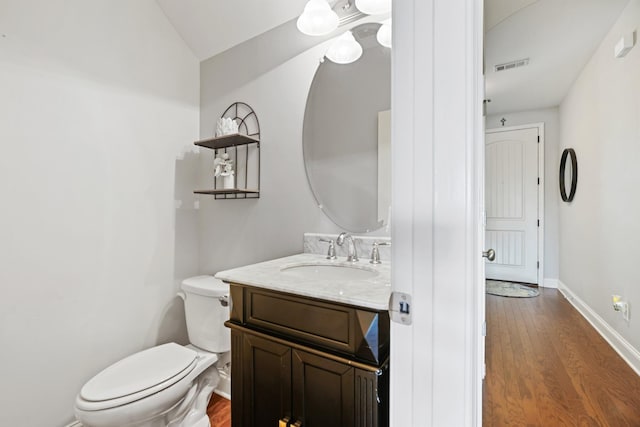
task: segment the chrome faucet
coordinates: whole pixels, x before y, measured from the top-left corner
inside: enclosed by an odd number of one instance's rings
[[[358,262],[357,248],[356,250],[355,239],[351,235],[343,231],[336,239],[336,244],[341,247],[347,240],[348,244],[348,251],[347,262]]]
[[[319,241],[322,242],[329,243],[327,257],[326,255],[326,259],[333,260],[337,259],[337,257],[335,251],[334,240],[332,239],[328,239],[320,238]]]
[[[379,251],[379,246],[389,246],[392,244],[389,242],[377,242],[377,241],[373,243],[370,261],[368,261],[372,264],[381,264],[380,256]]]

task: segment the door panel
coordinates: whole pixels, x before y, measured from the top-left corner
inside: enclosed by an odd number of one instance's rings
[[[244,355],[243,384],[243,400],[245,427],[272,426],[277,426],[280,419],[284,416],[291,416],[291,348],[256,336],[244,334],[243,351]]]
[[[295,415],[293,421],[301,421],[303,427],[324,427],[328,426],[337,427],[350,427],[354,425],[354,368],[344,364],[323,358],[298,350],[293,350],[292,360],[293,384],[293,411]]]
[[[538,284],[538,127],[525,129],[487,132],[485,140],[485,175],[486,247],[495,249],[496,261],[486,263],[486,277],[490,279],[533,283]]]

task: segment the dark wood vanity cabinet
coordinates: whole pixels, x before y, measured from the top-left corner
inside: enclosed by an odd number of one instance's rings
[[[323,345],[328,336],[319,337],[318,343],[310,335],[301,340],[296,333],[292,336],[282,332],[282,328],[288,328],[290,322],[282,319],[281,310],[274,310],[274,321],[278,322],[277,332],[264,327],[256,327],[251,324],[251,313],[262,313],[261,322],[268,322],[270,318],[265,307],[250,307],[267,302],[274,303],[270,298],[283,299],[289,304],[307,304],[307,319],[315,319],[314,311],[319,309],[321,318],[330,309],[353,311],[352,316],[345,316],[347,335],[360,337],[351,330],[358,324],[356,312],[362,309],[261,289],[232,285],[232,314],[227,326],[231,327],[232,345],[232,427],[294,427],[384,427],[388,425],[388,317],[385,312],[370,312],[383,317],[382,322],[387,324],[381,329],[387,336],[381,352],[379,348],[372,352],[386,357],[382,363],[364,363],[354,355],[346,355],[341,343],[328,347]],[[369,334],[374,336],[380,321],[369,323]],[[308,329],[297,319],[292,321],[300,328]],[[363,345],[353,345],[349,347],[359,349]],[[374,344],[379,345],[381,340],[376,339]],[[334,331],[339,335],[346,331]],[[310,325],[311,329],[322,327]]]

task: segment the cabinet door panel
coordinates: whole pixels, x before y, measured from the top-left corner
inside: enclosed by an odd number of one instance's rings
[[[291,416],[291,348],[256,336],[245,334],[243,348],[244,358],[243,389],[244,427],[278,426],[278,420],[285,416]]]
[[[292,358],[293,386],[293,421],[301,421],[303,427],[352,427],[354,423],[354,368],[347,365],[301,351],[293,350]]]

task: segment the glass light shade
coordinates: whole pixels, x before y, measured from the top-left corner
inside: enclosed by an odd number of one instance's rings
[[[391,19],[384,21],[378,31],[376,36],[377,40],[382,46],[386,47],[391,48],[392,44],[392,40]]]
[[[326,57],[336,64],[348,64],[354,62],[359,59],[363,52],[363,48],[355,39],[351,31],[347,31],[337,38],[335,40],[329,48],[326,54]]]
[[[377,15],[387,13],[391,11],[391,0],[355,0],[355,4],[358,10],[365,14],[372,15]]]
[[[338,27],[339,19],[335,11],[333,11],[326,0],[309,0],[305,7],[303,12],[299,17],[297,21],[297,27],[299,31],[307,35],[316,36],[320,36],[328,34]]]

